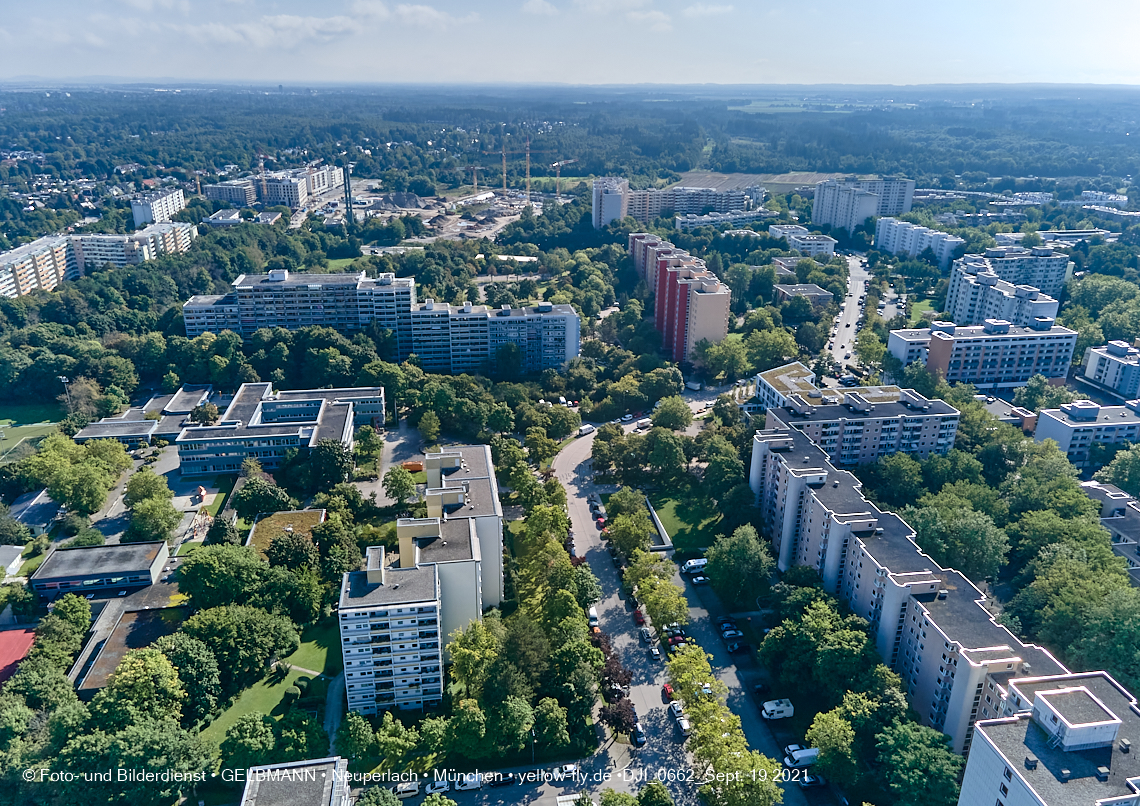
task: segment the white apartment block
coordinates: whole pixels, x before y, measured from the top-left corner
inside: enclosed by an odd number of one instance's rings
[[[1101,347],[1088,347],[1081,369],[1082,378],[1119,398],[1130,401],[1140,396],[1140,350],[1125,341],[1115,340]]]
[[[284,205],[296,210],[304,207],[309,200],[309,182],[307,176],[303,173],[298,174],[273,174],[257,179],[262,203],[269,205]]]
[[[185,198],[181,188],[174,188],[161,190],[141,195],[131,200],[131,205],[134,222],[136,228],[149,223],[161,223],[171,221],[173,215],[186,208]]]
[[[1140,587],[1140,503],[1132,496],[1115,486],[1093,480],[1080,483],[1083,491],[1101,505],[1100,524],[1107,529],[1111,537],[1113,552],[1126,562],[1130,583],[1134,587]]]
[[[827,180],[817,184],[813,201],[812,222],[817,225],[829,224],[833,227],[841,227],[850,232],[871,217],[894,216],[911,211],[915,184],[914,179],[882,178]]]
[[[1122,406],[1102,406],[1090,400],[1078,400],[1055,409],[1044,409],[1039,412],[1034,437],[1038,443],[1051,438],[1067,456],[1072,464],[1079,469],[1091,468],[1089,450],[1092,445],[1128,445],[1137,441],[1140,436],[1140,400],[1132,400]]]
[[[1039,319],[1029,327],[1012,326],[1008,321],[988,320],[981,326],[958,326],[951,322],[933,322],[929,328],[895,330],[890,333],[887,350],[905,365],[917,361],[924,363],[928,369],[951,383],[969,383],[986,390],[1015,389],[1040,373],[1055,384],[1063,383],[1070,365],[1077,338],[1075,331],[1056,325],[1052,319]]]
[[[207,185],[202,189],[206,199],[225,202],[235,207],[242,208],[252,206],[257,200],[258,192],[253,179],[248,178],[244,179],[228,180],[217,184]]]
[[[116,266],[134,265],[170,253],[182,253],[188,251],[192,242],[199,234],[195,225],[181,222],[166,222],[151,225],[137,232],[124,235],[116,234],[95,234],[70,236],[75,253],[76,262],[81,271],[103,266],[109,263]]]
[[[983,255],[967,255],[962,260],[978,266],[980,271],[987,270],[1010,284],[1017,286],[1031,286],[1054,298],[1059,297],[1066,281],[1072,277],[1073,264],[1065,254],[1055,251],[1049,246],[1027,248],[1019,246],[1001,246],[987,249]]]
[[[0,296],[15,298],[37,290],[52,291],[65,280],[79,275],[70,239],[65,236],[56,235],[42,237],[36,240],[0,254]]]
[[[983,606],[985,595],[959,572],[939,566],[916,545],[912,528],[895,514],[881,511],[863,497],[860,482],[847,471],[835,469],[825,452],[800,430],[793,428],[758,431],[754,437],[749,483],[755,494],[767,534],[771,534],[779,569],[806,564],[817,571],[827,592],[844,600],[855,614],[869,620],[872,640],[884,663],[900,675],[908,700],[925,725],[948,734],[953,751],[961,753],[970,749],[975,721],[987,713],[980,709],[981,694],[988,685],[1002,689],[1012,677],[1028,674],[1058,674],[1067,671],[1045,649],[1023,643],[995,620]]]
[[[800,252],[802,256],[814,258],[823,255],[833,255],[837,241],[829,236],[811,233],[808,229],[800,225],[774,224],[768,227],[769,236],[786,239],[789,248]]]
[[[1056,318],[1060,302],[1029,285],[1015,285],[1002,279],[992,271],[986,261],[978,256],[967,256],[954,262],[950,277],[945,310],[955,323],[963,325],[980,324],[988,319],[1006,320],[1017,326],[1028,326],[1039,318]]]
[[[1128,204],[1128,195],[1096,191],[1083,191],[1078,199],[1062,200],[1058,203],[1062,207],[1092,205],[1101,205],[1118,208],[1126,208]]]
[[[924,252],[927,248],[931,249],[938,261],[940,267],[944,268],[949,264],[956,249],[965,243],[964,239],[939,231],[888,216],[881,218],[876,222],[875,247],[878,251],[894,254],[904,254],[915,257]]]
[[[624,219],[629,212],[629,188],[627,179],[615,177],[602,177],[594,180],[592,188],[592,218],[594,229],[600,229],[613,221]]]
[[[712,212],[701,215],[691,213],[683,215],[676,214],[674,224],[676,229],[683,231],[688,231],[702,227],[727,225],[736,226],[747,223],[752,223],[775,217],[779,214],[762,208],[735,212]],[[750,230],[744,230],[743,233],[757,234]]]
[[[399,567],[385,566],[383,547],[369,547],[366,570],[345,574],[341,587],[340,618],[349,708],[369,714],[392,707],[418,708],[438,705],[441,698],[442,663],[446,658],[446,637],[481,617],[484,610],[503,603],[503,516],[489,446],[460,446],[425,456],[427,518],[398,520]]]
[[[958,806],[1132,806],[1140,801],[1140,758],[1132,751],[1133,739],[1140,731],[1140,709],[1134,696],[1105,671],[1094,671],[1013,678],[1006,689],[985,694],[987,702],[1001,693],[1001,713],[978,722],[962,782]]]
[[[349,774],[347,758],[333,757],[257,766],[235,772],[234,780],[246,782],[239,806],[349,806],[352,802],[351,790],[355,779]]]
[[[829,455],[830,461],[843,467],[874,462],[887,455],[902,452],[922,461],[932,455],[945,455],[953,447],[960,413],[944,401],[927,399],[913,390],[903,389],[895,402],[873,402],[855,391],[843,392],[841,403],[830,404],[791,394],[783,406],[768,408],[765,427],[770,430],[798,429]]]

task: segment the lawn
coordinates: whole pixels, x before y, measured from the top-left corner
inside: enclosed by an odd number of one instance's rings
[[[295,511],[277,512],[262,518],[257,521],[246,542],[264,555],[272,539],[288,529],[312,537],[312,529],[323,521],[323,514],[321,510],[303,510]]]
[[[204,544],[200,542],[186,542],[181,544],[175,556],[186,556],[203,547]]]
[[[218,488],[219,493],[211,504],[206,509],[212,517],[216,517],[223,507],[236,482],[237,476],[231,475],[223,475],[215,477],[212,485]]]
[[[924,311],[932,310],[933,305],[931,300],[928,299],[910,304],[910,313],[909,324],[913,325],[923,322],[922,315]]]
[[[679,550],[703,549],[711,545],[720,531],[720,526],[723,516],[709,503],[708,499],[692,491],[682,494],[675,491],[667,492],[659,491],[648,495],[674,546]]]
[[[23,441],[30,440],[45,436],[56,430],[56,425],[52,423],[17,425],[4,424],[11,421],[0,421],[0,459],[3,458]]]
[[[334,616],[306,628],[302,633],[300,646],[297,651],[282,661],[291,666],[303,668],[334,676],[341,671],[341,658],[339,648],[340,643],[338,619]]]
[[[203,739],[217,747],[224,740],[226,731],[244,714],[258,712],[280,717],[286,709],[282,703],[286,689],[302,676],[312,677],[306,673],[294,670],[279,682],[273,682],[273,678],[267,678],[255,684],[241,694],[234,703],[206,728],[200,734]]]
[[[19,570],[18,575],[27,577],[34,573],[47,557],[48,552],[43,552],[26,560]]]
[[[328,267],[330,271],[339,271],[352,264],[352,263],[359,258],[343,258],[339,259],[328,259]]]
[[[56,423],[66,415],[62,407],[55,403],[41,403],[39,404],[8,404],[0,406],[0,426]]]

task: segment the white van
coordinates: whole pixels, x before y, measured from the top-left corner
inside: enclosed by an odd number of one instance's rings
[[[418,796],[420,792],[420,781],[410,781],[398,784],[393,791],[396,797],[401,800],[413,797]]]
[[[786,699],[780,699],[764,702],[761,709],[761,716],[767,720],[772,720],[784,718],[789,718],[794,716],[794,707],[790,700]]]
[[[599,625],[599,616],[595,606],[591,606],[588,611],[588,626],[595,627]]]
[[[635,428],[638,430],[643,430],[651,428],[652,422],[650,418],[644,418],[636,421]]]
[[[476,790],[480,789],[484,783],[481,775],[477,773],[470,773],[457,780],[455,784],[455,789],[459,791]]]
[[[817,761],[819,754],[819,748],[802,748],[793,752],[785,757],[783,762],[784,766],[793,769],[809,767]]]
[[[578,430],[578,436],[583,436],[587,435],[596,431],[595,426],[590,424],[583,424]]]
[[[684,563],[681,570],[682,574],[693,574],[704,570],[707,565],[707,559],[701,558],[692,559]]]

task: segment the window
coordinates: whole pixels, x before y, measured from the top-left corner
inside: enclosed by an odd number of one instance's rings
[[[1007,767],[1005,769],[1003,774],[1005,779],[1008,781],[1012,781],[1012,771]]]
[[[1008,787],[1004,784],[999,785],[999,790],[1003,796],[1008,796]]]

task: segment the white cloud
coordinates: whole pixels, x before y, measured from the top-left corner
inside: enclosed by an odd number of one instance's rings
[[[326,18],[289,15],[268,15],[255,22],[237,23],[214,23],[174,26],[199,42],[222,44],[244,44],[257,48],[292,47],[309,40],[326,41],[343,37],[357,32],[360,26],[354,19],[340,15]]]
[[[448,26],[459,23],[468,23],[476,21],[479,17],[474,12],[463,18],[459,18],[430,6],[423,5],[401,4],[396,6],[395,13],[397,18],[406,24],[427,27],[439,27]]]
[[[559,14],[558,9],[546,0],[527,0],[522,7],[522,11],[525,13],[538,16],[551,16]]]
[[[189,12],[190,6],[188,0],[120,0],[126,5],[138,11],[149,12],[156,9],[166,11],[176,10],[185,14]]]
[[[652,0],[574,0],[574,5],[590,13],[606,13],[627,11],[644,7],[649,4]]]
[[[649,11],[629,11],[626,15],[627,19],[634,22],[648,26],[649,30],[656,32],[664,32],[672,30],[671,18],[665,13],[657,10]]]
[[[735,6],[729,5],[718,5],[712,4],[698,3],[684,8],[682,14],[686,17],[693,18],[715,16],[727,14],[733,12]]]
[[[371,19],[386,19],[389,15],[389,11],[386,5],[380,0],[354,0],[349,9],[351,13],[359,17]]]

